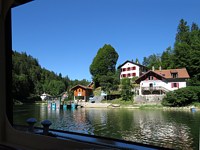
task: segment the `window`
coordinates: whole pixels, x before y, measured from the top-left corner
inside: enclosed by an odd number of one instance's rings
[[[150,83],[149,86],[151,89],[153,87],[153,83]]]
[[[153,80],[154,77],[153,76],[149,76],[148,80],[149,78],[149,80]]]
[[[132,76],[131,75],[130,72],[127,76],[128,77]]]
[[[129,68],[128,66],[127,71],[130,71],[130,67]]]
[[[136,70],[136,67],[134,66],[133,65],[132,70]]]
[[[179,83],[171,83],[171,87],[174,88],[179,88]]]
[[[135,77],[136,75],[136,73],[132,73],[132,76]]]
[[[99,133],[103,136],[109,136],[113,133],[118,136],[113,138],[123,137],[125,140],[129,140],[140,139],[136,142],[147,142],[151,144],[148,140],[155,139],[159,142],[156,144],[160,145],[160,143],[165,141],[158,137],[157,130],[151,131],[152,132],[147,131],[147,128],[153,129],[157,127],[153,124],[161,124],[162,130],[163,131],[159,130],[162,135],[166,135],[165,129],[168,134],[171,129],[170,136],[176,137],[172,140],[176,140],[177,135],[174,136],[173,133],[177,134],[176,129],[177,127],[179,131],[184,131],[180,133],[182,137],[190,136],[190,132],[187,132],[191,129],[185,123],[183,128],[179,128],[181,124],[175,125],[167,122],[168,118],[165,118],[169,115],[163,115],[163,113],[159,111],[155,116],[152,116],[150,111],[148,111],[148,114],[143,116],[144,112],[141,110],[127,110],[129,111],[123,110],[122,115],[119,115],[119,110],[108,109],[107,108],[105,112],[104,109],[96,109],[94,108],[85,110],[85,109],[72,110],[66,111],[58,110],[60,111],[49,111],[45,105],[36,105],[29,107],[24,105],[23,107],[26,107],[27,112],[31,110],[36,110],[34,114],[37,116],[42,115],[37,118],[38,122],[43,121],[39,119],[50,119],[46,117],[52,117],[54,123],[58,123],[51,128],[56,127],[63,130],[69,130],[75,132],[80,132],[86,134],[95,134]],[[58,15],[54,7],[52,7],[54,11],[52,14],[48,14],[49,18],[45,18],[45,11],[40,12],[45,21],[51,20],[46,25],[41,22],[36,21],[30,22],[32,24],[31,28],[35,28],[31,30],[27,24],[28,31],[23,33],[32,35],[32,37],[28,44],[28,42],[21,40],[22,46],[26,46],[33,50],[32,53],[27,53],[22,56],[30,55],[34,58],[38,58],[39,62],[42,67],[46,67],[43,62],[43,60],[47,59],[52,67],[54,63],[65,64],[65,67],[60,67],[68,73],[75,72],[75,74],[83,74],[83,70],[88,70],[83,67],[82,61],[83,62],[89,59],[87,57],[91,51],[87,52],[86,48],[83,47],[86,45],[90,45],[93,41],[85,39],[88,37],[94,37],[87,33],[87,29],[85,34],[81,34],[82,26],[87,26],[84,21],[84,25],[81,21],[87,20],[89,24],[88,28],[97,31],[95,28],[99,23],[95,22],[95,18],[102,19],[99,17],[93,17],[94,21],[90,27],[91,21],[88,19],[82,18],[82,16],[76,15],[77,9],[72,8],[71,14],[73,13],[74,17],[70,17],[70,13],[66,13],[66,16],[59,18],[65,10],[69,10],[67,8],[68,5],[62,5],[65,7],[59,10],[58,11]],[[47,91],[51,92],[55,95],[60,93],[56,91],[64,87],[61,80],[59,83],[54,80],[62,77],[62,75],[53,79],[56,73],[52,75],[47,71],[44,73],[40,73],[41,70],[32,70],[33,76],[27,76],[33,78],[33,80],[29,78],[28,79],[32,81],[36,81],[38,77],[38,79],[42,79],[47,77],[51,77],[51,79],[44,82],[40,82],[45,85],[38,84],[34,89],[30,86],[25,86],[29,83],[25,75],[16,76],[24,82],[22,82],[24,86],[20,87],[22,92],[19,94],[27,94],[27,90],[31,90],[31,88],[39,93],[46,88]],[[17,114],[20,119],[15,116],[17,121],[21,122],[25,120],[24,116],[29,115],[28,113],[23,113],[23,115],[19,115],[21,109],[15,109],[16,107],[19,108],[22,106],[16,106],[14,109],[15,113],[12,114],[16,115]],[[13,31],[17,33],[18,32],[17,36],[23,35],[26,39],[30,39],[24,35],[21,31],[27,29],[23,26],[22,28],[14,28]],[[58,51],[63,48],[61,43],[64,43],[66,45],[70,45],[70,39],[75,39],[74,44],[72,48],[68,47],[64,47],[65,51]],[[41,40],[40,37],[47,34],[43,34],[43,30],[48,30],[50,25],[50,35],[56,35],[54,36],[50,36]],[[71,31],[71,26],[69,25],[75,26],[78,31],[73,29],[73,34],[71,35],[64,32],[66,30]],[[87,8],[91,6],[84,7],[83,9],[81,4],[78,4],[78,10],[80,7],[83,14],[85,10],[92,10]],[[60,37],[58,30],[64,26],[62,34],[65,38]],[[133,131],[129,132],[125,127],[131,127],[128,129],[133,129],[133,125],[136,132],[133,135]],[[131,76],[135,76],[136,74],[131,72],[129,75],[125,74],[121,75],[122,77]],[[109,130],[105,131],[106,128],[111,129],[110,128],[117,124],[117,128],[112,128],[113,130],[108,134]],[[77,49],[76,45],[81,45],[82,49],[79,54]],[[148,122],[144,122],[148,119],[147,115],[151,116],[151,124]],[[39,31],[38,36],[32,34],[28,32]],[[29,23],[25,18],[23,18],[22,25]],[[25,15],[29,14],[28,10],[27,8],[24,12],[19,14],[25,14]],[[74,55],[73,60],[70,60],[72,57],[69,52],[73,51]],[[68,68],[67,64],[72,62],[72,69]],[[42,10],[46,10],[47,4],[43,9],[39,8],[36,12]],[[37,60],[33,60],[34,64],[39,67]],[[140,132],[143,137],[138,139],[135,135],[139,136]],[[16,37],[13,37],[14,44],[17,44]],[[35,56],[37,52],[43,52],[39,56]],[[61,54],[65,56],[64,59],[57,56]],[[48,88],[47,85],[54,85],[53,88]],[[103,130],[99,129],[101,124],[104,126]],[[60,25],[54,28],[54,23]],[[48,40],[53,37],[53,43]],[[54,50],[48,50],[49,46],[55,48],[51,48]],[[39,51],[39,47],[44,49],[44,51]],[[76,80],[76,75],[74,75],[72,80]],[[74,22],[80,18],[81,22]],[[39,16],[40,15],[32,13],[31,15]],[[121,70],[126,72],[126,67]],[[161,117],[161,121],[164,119],[165,122],[159,122]],[[109,13],[104,12],[108,15],[108,18],[110,18]],[[32,67],[24,65],[24,68]],[[132,70],[136,70],[136,68],[132,66]],[[186,146],[187,144],[184,138],[183,140]],[[63,23],[62,20],[67,20],[67,22]],[[31,82],[32,85],[38,82]],[[92,123],[99,126],[92,126]],[[72,21],[66,19],[73,18]],[[38,28],[42,24],[40,31]],[[83,58],[78,58],[78,54]],[[148,88],[148,84],[143,84]],[[176,145],[166,143],[166,145]],[[51,16],[55,13],[56,17]],[[40,45],[38,41],[41,41],[42,44]],[[18,48],[14,45],[13,49]],[[153,77],[150,77],[150,80],[153,80]],[[91,12],[87,12],[87,14],[91,14]],[[100,26],[101,28],[103,24],[99,24]],[[78,63],[78,67],[74,65]],[[111,111],[111,115],[107,114]],[[131,123],[127,125],[127,121]],[[67,114],[67,117],[62,117]],[[149,126],[144,126],[145,123]],[[15,20],[12,22],[16,24]],[[23,48],[16,50],[23,50]],[[177,87],[179,85],[172,85]],[[124,131],[126,133],[119,133]],[[117,11],[112,14],[118,13]],[[113,10],[117,10],[119,9],[111,9]],[[88,139],[87,137],[82,139]],[[109,142],[112,144],[115,142]],[[92,7],[91,7],[93,9],[98,10]],[[112,8],[108,7],[110,11],[110,9]],[[139,134],[137,133],[139,129]],[[188,139],[193,139],[189,137]],[[155,114],[155,111],[152,113]],[[188,142],[192,143],[193,141]],[[81,3],[82,1],[78,1]],[[93,1],[91,0],[91,4]],[[44,27],[42,30],[42,26]],[[47,49],[44,47],[48,47]],[[48,56],[52,56],[51,58]],[[63,74],[64,76],[67,74]],[[38,44],[31,44],[36,43]],[[128,112],[132,111],[131,113]],[[65,0],[62,1],[65,2]],[[37,1],[34,2],[37,3]],[[112,26],[112,24],[109,25]],[[89,41],[89,43],[86,42]],[[144,140],[142,138],[144,137]]]
[[[178,78],[178,73],[171,73],[171,77],[174,78]]]

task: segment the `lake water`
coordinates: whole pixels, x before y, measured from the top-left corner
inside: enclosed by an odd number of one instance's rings
[[[52,121],[50,128],[55,129],[78,132],[81,133],[96,135],[121,139],[153,145],[171,148],[175,149],[190,150],[199,150],[199,139],[200,117],[200,111],[193,112],[187,111],[174,111],[147,109],[148,110],[133,109],[111,108],[80,108],[73,110],[54,110],[48,109],[46,105],[36,105],[27,104],[25,105],[14,106],[14,124],[19,124],[26,125],[26,119],[32,117],[36,118],[39,122],[35,125],[41,127],[40,121],[47,119]]]

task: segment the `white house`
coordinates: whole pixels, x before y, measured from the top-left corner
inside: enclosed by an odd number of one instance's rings
[[[186,87],[186,80],[190,78],[190,77],[185,67],[181,69],[177,69],[161,70],[157,70],[153,71],[151,70],[147,72],[138,78],[135,82],[140,85],[139,91],[139,95],[161,95],[167,93],[165,92],[176,90],[180,88]]]
[[[46,94],[45,92],[39,97],[43,100],[41,101],[44,101],[50,98],[52,96],[48,94]]]
[[[147,67],[144,66],[139,64],[132,61],[127,60],[127,61],[123,63],[123,64],[118,67],[119,70],[120,68],[120,79],[127,78],[139,77],[140,76],[146,72],[147,72]]]

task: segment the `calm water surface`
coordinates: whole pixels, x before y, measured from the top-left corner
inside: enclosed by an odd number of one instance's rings
[[[57,129],[61,130],[72,131],[82,133],[116,138],[120,139],[154,145],[176,149],[191,150],[199,150],[199,139],[200,117],[200,111],[195,112],[193,113],[189,111],[171,111],[155,110],[151,109],[147,110],[131,109],[124,109],[116,108],[118,109],[96,108],[81,108],[73,110],[54,110],[48,109],[46,105],[28,105],[14,106],[14,124],[21,124],[26,125],[26,119],[32,117],[36,118],[38,121],[37,126],[41,127],[40,121],[47,119],[51,120],[53,123],[50,127],[53,129]]]

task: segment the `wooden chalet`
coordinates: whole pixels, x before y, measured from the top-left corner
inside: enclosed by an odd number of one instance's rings
[[[93,93],[93,88],[86,86],[81,85],[78,85],[74,86],[72,89],[71,87],[71,91],[75,92],[74,93],[74,100],[78,100],[76,99],[80,100],[84,100],[85,102],[89,100],[89,98]]]

